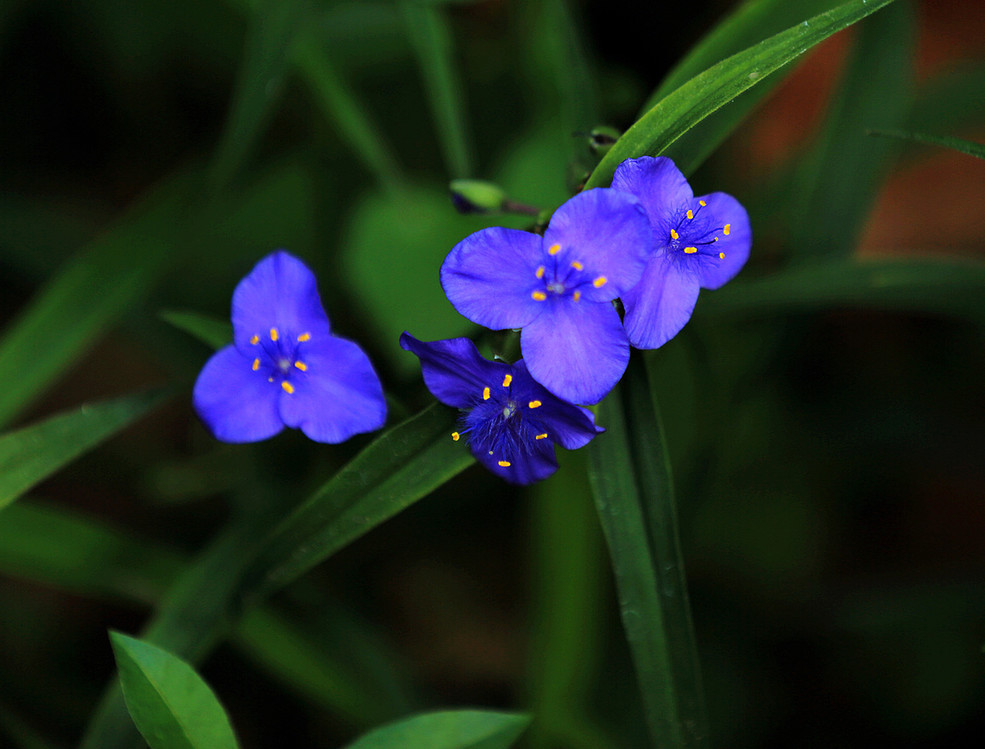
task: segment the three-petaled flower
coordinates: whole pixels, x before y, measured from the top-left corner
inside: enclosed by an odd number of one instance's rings
[[[648,349],[659,347],[679,332],[691,317],[701,288],[717,289],[736,275],[748,259],[752,236],[747,212],[734,197],[721,192],[695,197],[685,177],[671,160],[665,157],[643,157],[624,161],[616,170],[612,182],[612,189],[630,193],[638,198],[649,216],[654,238],[650,258],[641,281],[622,296],[625,313],[624,324],[633,347]]]
[[[195,410],[219,440],[238,443],[262,440],[279,433],[285,426],[301,429],[308,437],[318,442],[339,443],[358,433],[382,428],[387,413],[381,385],[368,357],[356,343],[331,335],[329,320],[321,304],[314,275],[305,264],[285,251],[278,251],[262,259],[236,287],[232,302],[233,343],[210,357],[194,385],[193,400]]]
[[[594,418],[590,411],[561,400],[532,379],[522,359],[513,365],[484,359],[470,339],[460,338],[424,343],[405,332],[400,339],[401,347],[420,357],[424,382],[433,395],[444,404],[461,409],[461,427],[451,435],[456,442],[464,435],[474,456],[493,473],[512,483],[527,484],[546,478],[558,468],[554,444],[570,449],[582,447],[604,430],[594,424]]]
[[[653,242],[649,223],[639,202],[630,194],[598,188],[575,195],[556,211],[543,237],[528,232],[497,227],[484,229],[465,238],[451,250],[441,268],[441,282],[447,297],[459,313],[475,323],[494,329],[522,329],[521,346],[525,363],[534,379],[560,398],[575,403],[597,403],[611,390],[623,373],[629,360],[629,340],[611,301],[626,294],[641,279]]]

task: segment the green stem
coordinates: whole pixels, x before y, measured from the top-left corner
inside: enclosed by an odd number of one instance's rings
[[[590,477],[599,516],[608,544],[619,595],[621,614],[640,688],[643,706],[654,747],[702,747],[708,745],[708,732],[698,660],[686,588],[671,473],[662,427],[642,357],[636,356],[619,386],[599,405],[597,421],[608,429],[590,447]]]

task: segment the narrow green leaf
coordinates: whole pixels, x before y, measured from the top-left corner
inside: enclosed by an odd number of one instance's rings
[[[189,311],[176,311],[166,310],[159,313],[159,317],[179,329],[193,336],[212,348],[218,350],[232,342],[232,327],[231,323],[217,319],[211,316]]]
[[[0,395],[0,426],[7,424],[73,363],[82,352],[97,339],[116,318],[132,307],[161,275],[175,248],[176,228],[184,216],[190,178],[186,175],[168,181],[134,208],[109,232],[89,244],[35,296],[0,336],[0,382],[5,383]]]
[[[210,190],[214,193],[222,189],[233,177],[243,163],[259,137],[272,107],[282,89],[289,63],[289,53],[296,34],[302,23],[307,6],[304,0],[261,0],[252,15],[240,67],[224,129],[210,166],[208,178]]]
[[[506,749],[511,746],[526,728],[530,721],[529,716],[523,714],[473,710],[452,710],[421,714],[375,729],[349,745],[346,749],[392,749],[397,746],[403,749]]]
[[[894,128],[902,123],[910,106],[916,24],[914,11],[909,2],[900,2],[860,26],[840,85],[835,94],[817,146],[811,151],[794,192],[798,209],[791,244],[797,258],[827,255],[846,255],[854,250],[865,219],[868,215],[896,144],[866,137],[866,129],[873,127]]]
[[[708,729],[677,528],[676,510],[669,464],[661,426],[642,357],[636,355],[618,387],[599,405],[598,420],[608,430],[589,446],[590,476],[597,509],[609,548],[619,596],[622,620],[636,671],[647,722],[655,747],[698,747],[707,745]]]
[[[700,313],[746,315],[785,313],[796,310],[810,311],[838,306],[845,306],[925,312],[985,322],[985,264],[969,260],[913,258],[912,259],[864,260],[841,259],[805,265],[779,272],[759,280],[735,282],[701,299]]]
[[[290,582],[343,547],[443,484],[470,465],[474,460],[469,451],[450,439],[457,413],[439,404],[434,405],[382,435],[358,455],[275,529],[265,543],[245,576],[241,592],[246,597],[259,600]]]
[[[928,145],[951,149],[981,159],[985,159],[985,144],[949,136],[941,136],[896,130],[868,130],[867,135],[907,140]]]
[[[129,396],[92,405],[84,405],[20,429],[0,435],[0,511],[33,486],[136,420],[161,400],[161,393],[149,393]]]
[[[453,59],[453,43],[452,36],[442,9],[434,5],[421,4],[415,0],[401,0],[401,7],[411,43],[416,53],[419,67],[423,76],[433,117],[436,125],[450,179],[472,177],[472,158],[464,102],[464,90],[457,72],[458,66]]]
[[[918,86],[912,106],[903,129],[908,131],[930,133],[946,130],[954,132],[979,127],[985,119],[985,97],[980,95],[985,88],[985,65],[981,62],[965,61],[958,62],[944,70],[921,81]]]
[[[124,697],[132,718],[151,749],[233,749],[238,746],[226,713],[211,689],[187,663],[163,649],[137,639],[111,631],[110,637],[120,676]]]
[[[889,4],[894,0],[851,0],[830,11],[818,15],[722,61],[684,84],[662,99],[644,115],[618,140],[591,175],[586,188],[597,187],[609,183],[616,166],[626,159],[647,154],[658,155],[701,120],[829,36]]]

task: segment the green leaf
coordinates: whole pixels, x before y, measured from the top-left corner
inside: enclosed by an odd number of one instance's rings
[[[907,2],[901,2],[859,26],[841,84],[835,93],[818,143],[809,155],[804,169],[793,189],[798,209],[790,242],[796,257],[846,255],[855,249],[862,228],[896,147],[892,142],[875,140],[866,136],[866,129],[873,127],[898,127],[904,120],[911,101],[916,22],[912,6]]]
[[[109,232],[89,244],[35,296],[0,336],[0,382],[5,383],[0,395],[0,426],[4,425],[27,407],[103,333],[116,318],[132,308],[162,274],[176,247],[176,228],[184,217],[190,177],[183,175],[164,184],[132,210]]]
[[[621,382],[598,407],[597,421],[608,429],[589,445],[590,479],[601,524],[607,540],[618,590],[622,619],[635,669],[651,739],[656,747],[695,747],[707,745],[708,729],[678,533],[675,502],[669,462],[662,429],[642,356],[634,356]]]
[[[211,316],[189,311],[176,311],[166,310],[159,313],[159,317],[179,329],[193,336],[212,348],[217,350],[224,347],[232,342],[232,327],[231,323],[217,319]]]
[[[382,435],[345,466],[310,498],[286,518],[270,535],[245,575],[241,591],[245,597],[258,600],[284,586],[349,543],[396,514],[449,480],[470,465],[474,459],[465,446],[450,440],[457,416],[455,411],[439,404],[433,405]]]
[[[779,272],[758,280],[736,282],[703,297],[699,305],[700,313],[742,315],[786,313],[796,310],[811,311],[841,306],[925,312],[985,322],[985,264],[969,260],[913,258],[869,260],[842,259],[805,265]]]
[[[136,420],[163,399],[160,393],[134,395],[90,405],[84,405],[15,431],[0,435],[0,511],[33,486]]]
[[[868,130],[867,135],[907,140],[928,145],[951,149],[981,159],[985,159],[985,144],[949,136],[940,136],[895,130]]]
[[[955,131],[978,128],[985,119],[985,97],[980,96],[985,87],[985,63],[969,61],[956,62],[944,70],[921,81],[904,127],[905,130],[917,132]]]
[[[229,112],[222,136],[214,154],[208,177],[210,190],[214,193],[225,187],[243,163],[259,137],[273,104],[282,89],[289,62],[289,52],[298,30],[302,28],[307,5],[303,0],[261,0],[253,13]]]
[[[403,749],[508,749],[522,733],[530,722],[529,716],[521,714],[474,710],[451,710],[416,715],[374,730],[349,745],[346,749],[392,749],[396,747]]]
[[[687,82],[663,98],[644,115],[616,142],[591,175],[586,188],[596,187],[608,184],[616,167],[627,158],[660,154],[698,122],[829,36],[889,4],[892,0],[851,0],[830,11],[820,14],[720,62]]]
[[[110,637],[120,676],[124,697],[132,718],[151,749],[233,749],[238,746],[226,713],[211,689],[188,664],[165,650],[135,638],[111,631]]]
[[[415,0],[401,0],[400,5],[425,84],[431,109],[440,137],[440,141],[450,178],[463,178],[472,176],[472,160],[470,143],[467,133],[463,86],[456,72],[459,66],[453,60],[453,39],[442,8],[419,3]]]

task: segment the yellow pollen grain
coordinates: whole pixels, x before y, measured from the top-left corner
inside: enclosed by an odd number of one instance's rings
[[[670,233],[671,239],[675,240],[679,239],[679,235],[677,231],[673,229],[672,229]]]
[[[596,278],[592,281],[594,288],[600,288],[606,284],[607,280],[606,276],[600,276]]]
[[[691,246],[689,247],[685,247],[684,250],[685,254],[694,254],[698,252],[697,247]]]
[[[723,233],[727,236],[730,234],[731,226],[730,224],[725,224],[724,228],[723,229]]]
[[[508,461],[502,460],[497,462],[500,467],[510,467],[511,465],[512,464]]]
[[[719,254],[719,258],[722,259],[726,258],[725,257],[725,253],[724,252],[720,252]]]
[[[687,219],[692,220],[694,215],[693,211],[689,209],[686,214]]]
[[[272,376],[268,377],[268,382],[270,382],[270,383],[274,382],[274,378],[275,377]]]
[[[533,400],[528,403],[528,407],[532,409],[540,407],[542,404],[542,402],[538,400]]]
[[[279,338],[279,334],[277,328],[271,328],[270,331],[270,337],[272,341],[276,342]]]
[[[580,300],[581,296],[581,292],[577,290],[573,292],[573,300],[576,302]]]
[[[308,368],[307,365],[300,361],[295,361],[294,366],[302,372],[307,371]]]
[[[548,437],[548,433],[543,433],[535,436],[535,439],[538,440],[543,439]]]
[[[545,267],[543,266],[539,266],[536,271],[535,275],[539,279],[543,278],[543,277],[545,273]]]
[[[281,384],[282,388],[289,394],[293,394],[295,389],[291,383],[285,380]]]
[[[549,255],[553,256],[559,253],[561,249],[560,244],[553,244],[548,250]]]
[[[482,394],[483,400],[487,400],[490,398],[490,394],[491,392],[489,387],[485,387]]]
[[[534,300],[538,301],[542,301],[546,300],[547,296],[545,292],[537,290],[537,291],[532,292],[531,296]]]
[[[699,205],[703,207],[707,206],[706,205],[706,202],[702,200],[699,200]]]
[[[252,368],[252,370],[256,372],[259,368],[260,364],[260,360],[261,359],[257,358],[253,361]]]
[[[297,342],[305,342],[311,339],[311,333],[306,332],[298,336],[297,340],[299,341]]]
[[[456,431],[451,434],[453,441],[459,441],[460,437],[460,433]]]
[[[250,342],[253,346],[254,345],[258,344],[260,339],[258,335],[254,335],[250,338]]]
[[[571,267],[579,271],[583,270],[584,267],[582,263],[578,261],[574,261],[571,263]]]
[[[512,375],[507,373],[504,377],[502,384],[502,387],[509,387],[512,380]]]

